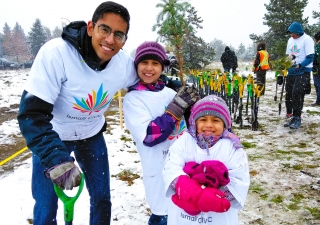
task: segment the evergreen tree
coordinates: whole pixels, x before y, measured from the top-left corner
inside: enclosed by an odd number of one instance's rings
[[[62,31],[62,29],[57,26],[56,26],[52,32],[52,38],[56,38],[61,37]]]
[[[220,58],[225,49],[226,44],[221,40],[215,38],[213,41],[211,41],[209,45],[214,49],[216,54],[215,53],[214,60],[216,61],[220,61]]]
[[[51,32],[50,28],[49,28],[45,26],[43,26],[46,36],[46,41],[48,41],[52,39],[53,38]]]
[[[192,32],[193,28],[187,21],[185,15],[187,11],[190,7],[190,4],[186,2],[180,2],[180,0],[160,0],[164,3],[159,3],[155,6],[158,8],[162,8],[162,10],[157,16],[156,24],[152,27],[152,31],[156,31],[160,38],[156,38],[162,42],[167,42],[175,48],[175,52],[178,63],[179,74],[182,85],[185,85],[183,77],[183,66],[182,47],[184,35],[188,32]]]
[[[46,33],[44,28],[41,23],[40,19],[37,18],[33,24],[33,26],[28,34],[29,35],[28,38],[30,43],[31,53],[34,57],[35,57],[40,49],[45,43],[47,39]]]
[[[308,3],[308,0],[270,0],[270,4],[264,4],[268,12],[264,16],[264,20],[263,24],[269,26],[269,31],[259,36],[251,33],[250,37],[256,44],[259,42],[264,41],[268,47],[269,53],[273,53],[276,57],[280,57],[285,55],[286,44],[289,37],[287,34],[287,30],[291,23],[295,21],[300,22],[306,30],[308,23],[308,17],[303,20],[303,12]]]
[[[193,32],[188,34],[187,34],[184,39],[183,44],[182,51],[183,49],[184,70],[196,69],[200,69],[205,67],[211,63],[212,62],[215,55],[215,52],[213,48],[201,38],[196,37],[194,33]]]
[[[248,62],[252,62],[255,58],[256,51],[257,47],[257,44],[253,43],[254,44],[249,45],[246,49],[245,53],[242,56],[242,60]]]
[[[241,59],[243,59],[244,55],[246,51],[246,50],[245,46],[241,43],[240,44],[237,50],[236,49],[236,54],[238,58],[238,60]]]
[[[310,35],[311,33],[313,37],[314,35],[314,34],[320,31],[320,12],[314,11],[312,11],[312,18],[317,19],[317,22],[309,27],[310,33]],[[319,2],[319,6],[320,8],[320,4]]]
[[[12,47],[12,42],[10,41],[12,37],[12,32],[10,26],[6,23],[5,23],[3,28],[2,43],[2,49],[3,55],[10,55],[10,51]]]
[[[184,70],[195,69],[199,69],[205,67],[210,64],[213,60],[215,53],[214,49],[207,43],[203,39],[196,36],[196,29],[202,29],[201,23],[204,21],[201,18],[197,16],[197,12],[193,6],[187,9],[187,18],[186,16],[187,23],[193,26],[193,29],[186,32],[183,39],[182,51],[183,57],[183,63],[184,61],[183,68]]]
[[[3,56],[3,53],[2,48],[3,36],[1,32],[0,34],[0,58],[4,57]]]

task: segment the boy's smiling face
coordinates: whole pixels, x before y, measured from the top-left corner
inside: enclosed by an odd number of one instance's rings
[[[208,115],[200,117],[196,121],[196,129],[198,134],[203,134],[206,136],[214,135],[217,136],[221,135],[224,130],[224,125],[223,121],[219,118],[214,116]]]

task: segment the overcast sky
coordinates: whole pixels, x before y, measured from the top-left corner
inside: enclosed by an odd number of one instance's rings
[[[198,31],[198,36],[203,38],[206,42],[210,42],[216,38],[222,40],[225,44],[237,47],[242,43],[246,46],[252,43],[248,35],[252,33],[261,34],[267,31],[268,27],[263,25],[263,17],[266,12],[264,3],[269,3],[269,0],[224,0],[220,1],[196,0],[187,0],[198,12],[198,16],[201,16],[203,20],[203,29]],[[82,20],[86,21],[90,20],[95,9],[102,1],[92,0],[83,2],[78,0],[57,0],[53,1],[41,0],[30,0],[26,1],[16,0],[7,0],[1,4],[0,11],[0,31],[2,32],[5,21],[12,29],[17,21],[27,34],[35,21],[36,17],[40,19],[43,25],[48,27],[52,30],[57,26],[61,26],[61,22],[67,22],[64,18],[68,19],[69,21]],[[131,16],[131,27],[129,31],[128,40],[124,49],[130,52],[136,48],[141,43],[145,41],[154,41],[157,37],[156,32],[152,32],[152,27],[156,22],[156,17],[161,9],[155,7],[157,3],[163,2],[159,0],[113,0],[127,7]],[[309,22],[314,23],[315,21],[312,17],[312,10],[320,11],[318,0],[309,0],[309,3],[304,12],[304,17],[309,17]]]

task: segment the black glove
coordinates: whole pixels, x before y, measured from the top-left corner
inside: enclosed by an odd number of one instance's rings
[[[284,80],[284,79],[283,75],[278,75],[277,79],[277,83],[278,85],[282,85]]]
[[[300,62],[299,64],[294,64],[293,63],[292,68],[300,68],[301,66]]]
[[[80,184],[81,179],[81,175],[80,171],[76,165],[72,162],[63,162],[65,163],[58,164],[48,169],[45,173],[46,177],[51,179],[53,183],[54,183],[61,189],[72,190],[74,186],[75,187],[79,186]]]
[[[318,75],[318,71],[317,67],[314,66],[312,69],[313,75]]]
[[[185,110],[190,106],[200,99],[200,97],[196,88],[183,86],[179,90],[172,101],[170,102],[165,111],[174,117],[178,120],[180,120],[184,114]]]

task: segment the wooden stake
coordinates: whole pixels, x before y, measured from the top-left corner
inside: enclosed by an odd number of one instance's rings
[[[118,93],[119,109],[120,117],[120,128],[123,129],[123,116],[122,105],[121,90],[119,90]]]

